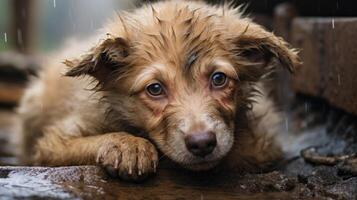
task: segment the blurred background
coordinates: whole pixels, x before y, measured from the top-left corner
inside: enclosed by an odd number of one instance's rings
[[[20,97],[30,75],[35,75],[42,56],[49,52],[61,47],[66,40],[86,37],[94,33],[99,28],[118,10],[133,8],[135,4],[135,1],[125,0],[105,0],[101,1],[95,0],[78,0],[74,1],[70,0],[0,0],[0,104],[8,107],[12,107],[16,105]]]
[[[0,40],[1,50],[15,49],[28,53],[35,51],[45,52],[59,46],[67,37],[80,37],[89,35],[102,26],[106,19],[112,16],[116,10],[127,9],[134,6],[134,2],[127,0],[105,0],[101,1],[95,0],[78,0],[74,1],[68,0],[0,0],[0,27],[2,39]]]

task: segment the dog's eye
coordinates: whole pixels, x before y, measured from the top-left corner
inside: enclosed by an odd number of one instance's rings
[[[216,88],[220,88],[224,86],[227,82],[227,78],[225,74],[221,72],[218,72],[214,73],[211,77],[211,82],[212,86]]]
[[[152,96],[156,96],[154,97],[162,95],[164,92],[162,85],[159,83],[155,83],[148,85],[146,89],[148,93]]]

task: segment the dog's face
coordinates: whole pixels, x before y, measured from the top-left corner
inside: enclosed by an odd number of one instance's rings
[[[108,26],[109,37],[93,49],[91,53],[78,60],[70,61],[65,63],[71,67],[66,75],[71,76],[90,75],[98,80],[100,87],[113,110],[118,112],[118,118],[132,126],[145,131],[150,139],[156,144],[163,153],[173,160],[190,169],[201,170],[213,167],[230,151],[239,122],[236,121],[236,116],[243,104],[247,104],[245,91],[249,83],[258,81],[260,77],[269,72],[269,64],[272,58],[276,58],[284,65],[291,68],[298,62],[295,52],[289,49],[283,41],[246,19],[242,19],[236,10],[225,7],[211,7],[203,3],[191,2],[168,1],[144,7],[133,13],[120,16]]]
[[[144,117],[135,116],[138,118],[142,118],[145,130],[149,130],[149,136],[168,157],[190,168],[196,168],[207,167],[214,164],[224,156],[230,149],[233,143],[233,138],[235,103],[235,87],[238,79],[237,74],[232,65],[229,61],[217,55],[217,57],[203,56],[198,59],[197,55],[191,55],[185,58],[185,66],[173,62],[169,60],[163,60],[155,62],[144,67],[133,77],[133,81],[128,84],[132,87],[130,92],[140,108],[136,114],[146,116]]]

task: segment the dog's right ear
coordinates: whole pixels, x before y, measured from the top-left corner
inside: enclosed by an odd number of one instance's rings
[[[100,82],[104,82],[109,81],[112,75],[125,65],[126,65],[126,61],[125,61],[129,54],[129,46],[127,41],[120,37],[118,38],[113,38],[107,39],[103,42],[97,46],[91,49],[89,53],[85,55],[80,59],[71,60],[67,60],[63,63],[69,67],[69,70],[64,75],[74,77],[88,75],[94,77]]]

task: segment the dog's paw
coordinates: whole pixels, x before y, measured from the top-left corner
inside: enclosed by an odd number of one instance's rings
[[[118,139],[117,141],[112,141],[107,145],[102,146],[99,150],[97,156],[96,163],[104,167],[109,174],[114,177],[119,177],[125,180],[140,181],[144,179],[149,175],[156,172],[156,169],[158,161],[158,154],[156,149],[152,143],[147,140],[143,138],[131,136],[126,136],[128,137]]]

